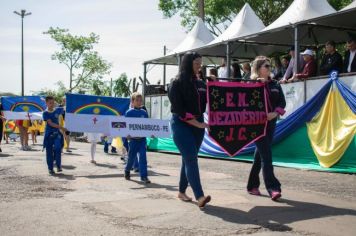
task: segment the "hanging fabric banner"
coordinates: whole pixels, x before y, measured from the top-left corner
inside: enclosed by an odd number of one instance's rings
[[[46,108],[46,106],[44,98],[39,96],[20,96],[18,97],[1,97],[1,102],[3,109],[4,116],[9,120],[42,120],[42,113]]]
[[[246,146],[264,136],[267,123],[267,102],[264,83],[258,83],[224,82],[208,82],[208,101],[209,111],[208,115],[209,131],[209,135],[229,156],[234,156],[242,150]]]
[[[110,117],[115,117],[124,115],[127,110],[128,110],[130,102],[130,98],[119,98],[111,97],[97,96],[74,94],[67,94],[66,97],[66,116],[65,114],[66,128],[70,131],[79,132],[102,133],[106,134],[110,132]]]

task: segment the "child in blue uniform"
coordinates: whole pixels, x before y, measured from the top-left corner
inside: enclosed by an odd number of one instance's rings
[[[61,150],[64,144],[63,134],[59,131],[61,130],[64,134],[67,130],[65,128],[59,125],[59,120],[63,113],[63,108],[55,108],[54,98],[51,96],[47,96],[45,100],[46,100],[47,109],[43,113],[43,120],[47,122],[45,132],[43,145],[46,150],[46,157],[49,174],[51,175],[55,174],[54,169],[53,171],[54,165],[54,159],[56,162],[57,172],[62,172],[61,163]]]
[[[141,179],[144,183],[151,183],[147,176],[147,168],[146,145],[146,137],[132,137],[128,136],[129,144],[128,159],[125,170],[125,177],[128,181],[130,178],[130,170],[131,170],[138,153],[139,153],[139,171]],[[125,117],[142,118],[148,118],[148,114],[142,107],[142,101],[143,103],[142,95],[136,92],[137,93],[133,93],[131,97],[133,108],[132,108],[126,112]]]

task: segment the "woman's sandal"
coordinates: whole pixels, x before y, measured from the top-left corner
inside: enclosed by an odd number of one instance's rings
[[[192,200],[193,199],[189,197],[184,193],[179,193],[178,195],[178,199],[179,199],[185,202],[191,202]]]
[[[198,199],[198,205],[200,208],[204,208],[207,203],[211,201],[211,197],[209,194],[208,196],[204,196]]]

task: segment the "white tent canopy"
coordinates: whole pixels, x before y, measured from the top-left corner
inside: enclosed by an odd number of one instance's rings
[[[223,33],[210,43],[208,44],[213,44],[229,40],[247,35],[256,33],[260,31],[265,28],[265,26],[261,20],[255,13],[248,3],[247,2],[234,19],[230,25]]]
[[[356,0],[354,0],[352,3],[340,10],[341,11],[348,10],[354,8],[356,8]]]
[[[191,31],[190,31],[182,42],[173,50],[167,55],[172,55],[177,54],[197,48],[201,47],[209,43],[213,40],[214,40],[214,37],[202,20],[202,19],[198,18],[198,19]]]
[[[336,12],[336,10],[331,7],[327,0],[294,0],[287,10],[277,19],[262,31],[265,31],[285,26],[299,22],[329,14]]]

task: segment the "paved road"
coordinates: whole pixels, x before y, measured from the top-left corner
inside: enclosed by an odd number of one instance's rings
[[[123,165],[118,155],[105,155],[102,150],[102,146],[98,146],[97,165],[89,164],[89,144],[81,143],[73,143],[73,154],[63,156],[63,173],[54,177],[48,176],[43,153],[40,146],[35,146],[36,151],[27,152],[19,151],[17,144],[2,145],[4,153],[0,154],[0,235],[156,235],[252,235],[256,236],[283,235],[356,235],[356,175],[335,174],[283,168],[274,168],[283,186],[283,198],[279,203],[269,200],[263,188],[264,197],[249,196],[245,191],[246,182],[251,164],[245,163],[206,159],[200,159],[201,177],[205,192],[212,196],[212,203],[201,211],[195,203],[184,203],[176,199],[180,160],[179,156],[157,153],[148,153],[149,174],[153,183],[147,186],[140,183],[138,177],[134,175],[131,182],[123,179]]]

